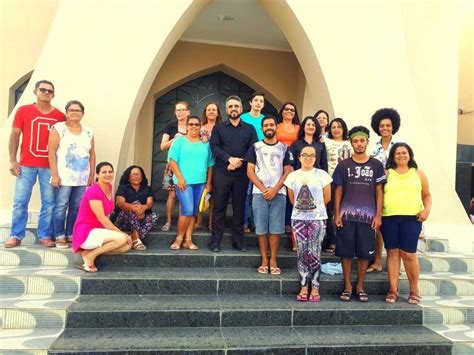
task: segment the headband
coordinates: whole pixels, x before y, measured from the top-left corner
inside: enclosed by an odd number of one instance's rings
[[[369,135],[366,132],[362,131],[355,131],[357,132],[353,132],[349,137],[351,139],[356,136],[359,135],[361,135],[367,138],[368,139],[369,139]]]

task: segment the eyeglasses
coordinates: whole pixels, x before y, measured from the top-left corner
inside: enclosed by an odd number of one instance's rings
[[[38,89],[41,93],[54,94],[54,90],[50,89],[42,88],[38,88]]]
[[[286,107],[285,106],[284,111],[295,112],[295,109],[290,107]]]
[[[304,158],[307,159],[305,158],[309,158],[313,159],[317,157],[316,156],[315,154],[308,154],[304,153],[300,155],[300,157]]]
[[[179,109],[175,109],[176,112],[188,111],[190,109],[181,108]]]
[[[81,113],[84,112],[80,109],[69,109],[66,111],[70,112],[77,113]]]
[[[135,177],[140,177],[143,175],[140,173],[131,173],[130,176]]]
[[[199,123],[188,123],[188,126],[193,127],[198,127],[202,125]]]

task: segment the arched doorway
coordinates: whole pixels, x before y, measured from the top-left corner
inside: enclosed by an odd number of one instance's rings
[[[208,102],[213,101],[218,103],[225,120],[225,99],[231,95],[238,95],[242,99],[244,107],[244,112],[249,111],[249,106],[248,102],[250,97],[255,90],[244,83],[236,79],[231,76],[219,71],[214,73],[197,78],[169,91],[165,94],[155,100],[153,144],[152,177],[152,187],[156,197],[159,200],[165,200],[166,194],[161,185],[164,167],[167,159],[167,152],[162,152],[160,148],[160,144],[164,127],[171,121],[175,119],[174,112],[174,105],[177,101],[182,100],[186,101],[190,104],[191,113],[200,116],[204,107]],[[267,100],[264,108],[262,112],[265,114],[277,114],[276,108]]]

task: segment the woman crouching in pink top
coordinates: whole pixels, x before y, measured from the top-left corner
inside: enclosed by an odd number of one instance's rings
[[[77,266],[85,271],[94,273],[98,271],[94,263],[96,258],[100,255],[105,253],[112,254],[120,254],[129,251],[132,245],[130,236],[122,232],[108,219],[108,215],[114,210],[114,202],[111,183],[114,176],[113,166],[107,162],[101,162],[96,167],[96,182],[87,189],[83,196],[73,231],[73,251],[82,253],[83,264]]]

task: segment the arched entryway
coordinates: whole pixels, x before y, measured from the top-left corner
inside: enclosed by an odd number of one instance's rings
[[[155,100],[153,144],[152,181],[152,187],[156,197],[159,200],[163,200],[166,194],[161,187],[163,172],[167,156],[167,152],[160,151],[160,144],[164,127],[170,122],[175,119],[174,112],[174,105],[178,100],[183,100],[188,102],[190,106],[191,114],[201,116],[204,106],[209,102],[213,101],[217,102],[225,120],[225,99],[231,95],[238,95],[242,99],[244,106],[244,112],[249,111],[249,106],[248,102],[250,97],[255,90],[249,86],[229,75],[220,71],[197,78],[171,90]],[[264,108],[262,112],[265,114],[277,114],[276,108],[267,100]]]

